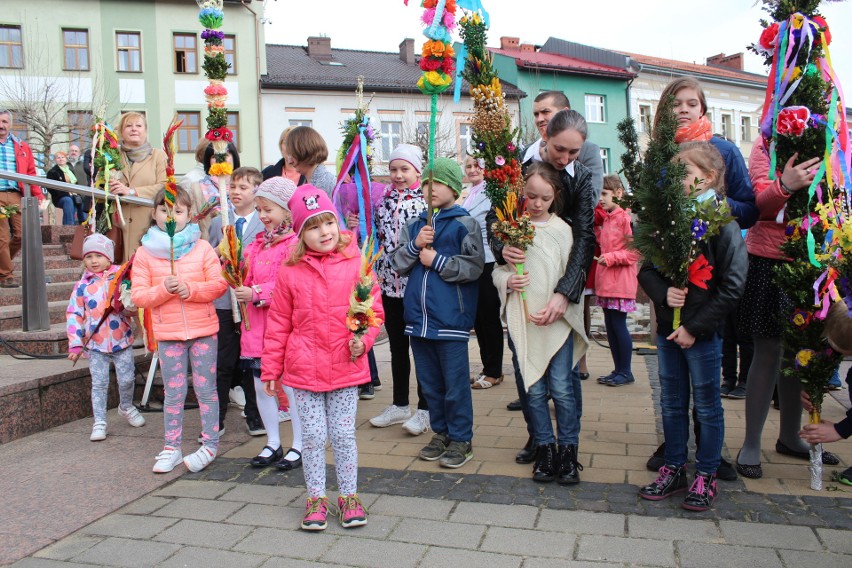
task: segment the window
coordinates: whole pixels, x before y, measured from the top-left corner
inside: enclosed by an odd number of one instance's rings
[[[185,34],[175,33],[173,41],[174,43],[174,58],[175,64],[174,69],[175,73],[198,73],[197,58],[197,38],[195,34]]]
[[[116,32],[117,59],[117,67],[119,72],[141,72],[141,36],[139,32]]]
[[[289,122],[289,126],[294,127],[304,126],[307,127],[312,127],[312,120],[308,120],[290,119]]]
[[[416,127],[414,144],[420,147],[428,150],[429,146],[429,130],[430,126],[429,122],[418,121]],[[438,143],[436,140],[436,147]]]
[[[194,153],[201,135],[200,122],[200,112],[178,112],[178,118],[184,120],[177,132],[177,140],[178,152],[185,153]]]
[[[237,71],[235,54],[236,52],[236,42],[235,35],[225,35],[223,42],[225,60],[230,66],[228,70],[228,75],[236,75]]]
[[[602,162],[604,176],[610,171],[609,166],[609,149],[605,148],[600,148],[600,154]]]
[[[64,70],[78,70],[85,71],[89,70],[89,47],[88,30],[82,29],[63,29],[64,65]]]
[[[0,68],[12,68],[23,69],[23,54],[21,26],[0,25]]]
[[[715,129],[715,125],[712,112],[708,110],[705,114],[708,120],[711,125],[711,131]]]
[[[639,105],[639,133],[651,133],[652,117],[652,113],[650,105]]]
[[[401,135],[402,123],[400,122],[383,121],[381,125],[381,137],[382,155],[383,159],[387,161],[393,149],[401,143]]]
[[[227,112],[227,127],[232,131],[233,135],[233,143],[236,147],[238,151],[240,151],[239,138],[239,112]]]
[[[69,145],[76,144],[83,150],[91,144],[92,135],[90,130],[93,123],[93,117],[91,111],[69,111],[67,115],[69,128]]]
[[[732,119],[731,115],[727,114],[723,114],[721,117],[722,123],[722,136],[727,139],[733,141],[734,139],[734,134],[732,126]]]
[[[587,95],[585,97],[585,118],[587,122],[592,122],[601,123],[605,122],[605,97],[600,95]]]
[[[752,142],[751,121],[751,116],[741,116],[741,142]]]
[[[472,128],[470,124],[466,123],[461,123],[459,126],[459,147],[461,155],[465,157],[471,153],[472,145]]]

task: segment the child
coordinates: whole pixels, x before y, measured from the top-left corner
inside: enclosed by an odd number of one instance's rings
[[[430,461],[439,460],[442,467],[459,468],[472,459],[472,401],[469,379],[468,340],[475,317],[479,277],[485,264],[480,224],[455,202],[462,189],[462,173],[458,163],[448,158],[438,158],[428,166],[432,177],[432,199],[430,207],[437,209],[433,216],[431,226],[426,224],[427,212],[411,220],[400,234],[399,245],[392,257],[393,268],[402,276],[410,275],[404,301],[405,334],[410,337],[416,365],[417,380],[429,405],[430,426],[435,433],[430,443],[419,452],[420,459]]]
[[[306,184],[297,190],[288,204],[293,220],[293,230],[298,239],[287,262],[280,267],[267,319],[263,349],[261,378],[267,395],[274,396],[276,384],[279,380],[294,390],[291,411],[298,414],[303,430],[303,465],[308,497],[301,529],[311,531],[324,530],[327,526],[326,466],[325,449],[327,438],[331,439],[340,494],[338,498],[341,525],[346,529],[367,524],[366,511],[357,494],[357,452],[355,425],[359,385],[370,379],[365,353],[374,343],[379,330],[371,327],[359,340],[347,329],[346,320],[354,287],[359,278],[361,258],[352,234],[339,228],[335,209],[329,197],[322,190]],[[372,308],[380,321],[383,315],[378,289],[374,288]]]
[[[747,255],[738,224],[734,220],[723,227],[719,234],[702,243],[700,250],[713,268],[712,277],[705,290],[692,284],[682,289],[675,288],[651,265],[643,263],[638,280],[655,305],[658,330],[657,344],[665,450],[665,463],[654,482],[640,489],[639,496],[651,500],[661,500],[687,489],[687,444],[689,432],[689,395],[692,390],[696,419],[700,425],[701,439],[696,451],[696,476],[682,504],[686,510],[703,511],[710,508],[717,495],[716,471],[720,463],[724,432],[723,412],[720,393],[721,347],[720,328],[741,297],[747,268]],[[691,184],[696,186],[693,195],[700,201],[724,196],[724,164],[718,151],[707,142],[685,143],[675,159],[685,163],[687,174],[684,181],[684,191],[689,193]],[[681,325],[673,330],[674,310],[677,306],[681,308]]]
[[[200,239],[200,230],[196,224],[188,224],[193,203],[189,193],[178,188],[173,211],[177,231],[173,239],[174,275],[170,265],[170,239],[164,229],[169,213],[165,200],[165,190],[160,190],[155,197],[151,226],[142,239],[133,266],[131,297],[135,306],[151,311],[164,385],[165,397],[164,403],[165,447],[157,457],[153,469],[154,473],[167,473],[180,463],[182,458],[181,446],[184,405],[187,393],[187,373],[191,363],[193,388],[199,405],[202,428],[202,447],[182,461],[191,472],[200,471],[212,462],[218,449],[219,425],[219,402],[216,390],[217,335],[219,322],[212,302],[226,291],[227,284],[221,275],[219,260],[209,243]]]
[[[90,371],[92,379],[92,407],[95,420],[90,438],[91,442],[105,440],[107,433],[107,401],[110,360],[114,363],[119,387],[119,414],[125,417],[132,427],[145,426],[145,419],[132,403],[135,383],[135,366],[132,346],[133,338],[129,319],[125,314],[113,311],[100,326],[95,328],[112,300],[108,295],[108,289],[120,267],[113,265],[114,255],[114,242],[104,235],[95,232],[83,241],[83,264],[86,272],[75,286],[67,308],[67,328],[70,360],[76,361],[85,349],[90,361]],[[83,342],[90,336],[88,343],[84,348]]]
[[[299,126],[290,131],[286,138],[286,143],[282,145],[286,152],[285,162],[300,174],[298,185],[310,184],[323,190],[330,196],[336,184],[336,177],[322,165],[328,157],[328,147],[321,135],[311,127]]]
[[[629,248],[632,235],[630,212],[621,208],[614,200],[623,196],[623,187],[617,174],[605,176],[600,204],[605,213],[598,239],[601,251],[596,258],[595,293],[597,297],[597,305],[603,308],[607,336],[614,365],[614,372],[598,382],[612,386],[621,386],[635,382],[631,369],[632,341],[627,325],[627,314],[636,310],[637,275],[640,256],[636,251]]]
[[[571,303],[563,317],[548,325],[540,325],[541,310],[546,306],[558,281],[563,275],[573,244],[572,228],[557,215],[553,214],[562,184],[560,174],[546,162],[535,162],[528,167],[524,192],[527,210],[535,227],[534,243],[526,251],[525,274],[519,277],[513,265],[502,265],[495,270],[493,280],[499,292],[510,334],[515,372],[522,378],[527,394],[529,417],[536,455],[532,480],[540,482],[551,482],[558,478],[559,484],[574,484],[579,482],[578,448],[580,427],[580,382],[571,370],[589,346],[583,329],[583,304]],[[548,393],[553,400],[556,413],[558,440],[554,438],[548,402]],[[521,296],[526,291],[530,323],[525,320]]]
[[[293,445],[285,456],[281,444],[279,429],[279,406],[276,397],[267,395],[260,380],[261,374],[261,359],[266,331],[266,319],[280,265],[287,260],[295,238],[291,228],[292,217],[286,206],[296,190],[295,182],[282,177],[273,177],[260,184],[254,195],[258,217],[265,228],[246,249],[244,255],[249,266],[249,274],[244,286],[236,289],[237,300],[246,303],[248,329],[244,328],[241,334],[241,357],[252,373],[257,406],[267,437],[266,447],[250,462],[253,467],[265,467],[275,464],[279,469],[290,470],[301,466],[302,437],[298,412],[289,412],[293,430]],[[295,401],[292,388],[285,385],[284,390],[289,402]]]
[[[224,294],[213,302],[219,322],[219,330],[217,336],[217,391],[219,404],[219,438],[224,434],[225,422],[229,399],[234,399],[238,406],[243,406],[250,435],[261,435],[265,433],[256,404],[253,381],[250,373],[245,373],[240,364],[240,336],[239,325],[235,324],[232,309],[231,290],[227,289]],[[233,171],[228,189],[228,199],[231,207],[227,207],[231,225],[235,225],[237,236],[245,247],[255,240],[256,235],[263,231],[263,225],[256,214],[254,207],[254,190],[261,181],[258,169],[247,167],[240,167]],[[209,241],[215,252],[222,239],[222,218],[220,214],[212,220],[209,227]]]
[[[393,386],[392,404],[379,415],[369,420],[372,426],[382,428],[401,423],[403,429],[413,435],[419,435],[428,430],[430,421],[427,402],[418,379],[417,384],[418,403],[416,412],[412,415],[409,406],[409,398],[411,366],[409,348],[411,343],[406,335],[403,300],[408,280],[406,276],[398,274],[391,261],[394,252],[400,248],[400,236],[408,222],[418,217],[426,208],[420,183],[420,173],[422,169],[422,153],[419,147],[403,143],[394,149],[390,156],[389,164],[391,183],[386,189],[382,200],[374,215],[379,243],[385,251],[376,263],[375,268],[382,294],[382,301],[386,319],[385,324],[390,349]],[[349,227],[356,227],[350,220]]]

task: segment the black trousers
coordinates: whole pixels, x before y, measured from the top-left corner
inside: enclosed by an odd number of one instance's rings
[[[500,299],[492,279],[492,274],[495,263],[485,263],[483,272],[479,279],[479,292],[477,304],[477,310],[474,328],[479,349],[484,375],[497,378],[502,375],[502,363],[504,346],[503,331],[500,315]]]
[[[411,370],[409,337],[405,335],[404,307],[403,299],[390,297],[383,294],[382,301],[385,313],[385,328],[388,335],[391,359],[391,367],[393,383],[393,404],[397,406],[408,406]],[[417,387],[418,403],[416,407],[420,410],[429,410],[418,381]]]
[[[229,390],[234,387],[239,386],[243,388],[246,398],[245,412],[247,417],[254,416],[259,420],[259,414],[257,410],[255,389],[251,371],[245,371],[240,364],[240,335],[238,331],[238,325],[234,322],[231,310],[222,310],[216,309],[219,322],[217,364],[217,390],[219,401],[219,414],[220,428],[224,423],[229,403]]]
[[[722,383],[726,384],[733,388],[738,385],[745,387],[754,352],[752,337],[739,332],[737,324],[737,317],[738,309],[728,314],[724,324],[722,352]]]

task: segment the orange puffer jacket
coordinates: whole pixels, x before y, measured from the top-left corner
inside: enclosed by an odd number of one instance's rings
[[[214,251],[208,242],[199,239],[190,251],[175,262],[176,276],[189,287],[189,297],[184,301],[176,294],[172,294],[167,291],[163,282],[171,273],[169,259],[156,258],[143,245],[136,251],[132,271],[131,299],[137,307],[151,310],[154,334],[157,340],[188,340],[217,334],[219,327],[218,319],[213,301],[225,292],[227,284],[221,275],[220,263]]]

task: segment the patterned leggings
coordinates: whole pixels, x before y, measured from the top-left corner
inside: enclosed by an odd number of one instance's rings
[[[219,404],[217,392],[217,335],[183,341],[160,341],[158,348],[165,393],[164,408],[165,444],[177,449],[181,449],[183,413],[188,387],[187,372],[191,364],[193,389],[198,400],[201,419],[203,444],[214,452],[218,450],[219,414]]]
[[[313,392],[294,388],[295,401],[290,405],[296,408],[302,425],[303,441],[303,469],[309,497],[322,497],[326,495],[326,470],[325,449],[327,438],[330,437],[333,451],[339,489],[341,496],[357,493],[357,476],[358,460],[355,430],[355,424],[358,396],[358,387],[349,387],[328,392]]]
[[[95,422],[107,422],[107,399],[108,393],[110,361],[114,362],[119,390],[120,408],[125,411],[130,409],[134,393],[135,373],[134,357],[132,348],[126,348],[120,351],[111,353],[104,353],[93,351],[88,351],[90,372],[92,379],[92,405]]]

